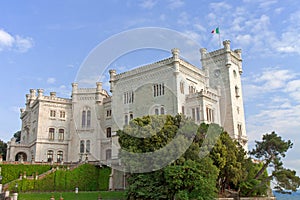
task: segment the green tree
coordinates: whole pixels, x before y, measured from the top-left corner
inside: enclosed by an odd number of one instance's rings
[[[21,136],[21,131],[18,131],[14,133],[13,137],[17,138],[16,139],[16,142],[20,142]]]
[[[6,158],[7,144],[7,143],[1,140],[0,141],[0,156],[1,154],[4,161]]]
[[[222,192],[226,189],[238,190],[239,183],[246,175],[245,165],[244,165],[246,153],[240,145],[235,141],[225,132],[220,135],[219,139],[210,153],[210,156],[214,162],[214,164],[220,170],[217,183],[220,191]]]
[[[275,180],[276,185],[275,188],[278,192],[285,192],[285,190],[295,191],[299,188],[300,184],[300,178],[296,174],[294,170],[287,169],[283,167],[283,163],[281,159],[285,156],[287,151],[292,148],[293,144],[290,140],[285,141],[279,136],[274,132],[270,134],[266,134],[262,136],[262,141],[255,141],[256,143],[255,148],[249,153],[252,155],[263,163],[261,169],[255,174],[254,179],[259,181],[261,178],[261,183],[257,185],[251,190],[250,189],[249,194],[254,190],[259,187],[265,184],[268,184],[271,180]],[[262,179],[261,177],[268,167],[272,171],[266,178]]]
[[[123,150],[130,151],[135,153],[146,152],[153,152],[161,149],[166,146],[170,145],[177,136],[179,140],[173,144],[172,148],[162,152],[159,157],[161,159],[156,159],[152,160],[148,158],[143,161],[148,164],[158,163],[175,153],[182,152],[180,157],[174,160],[162,169],[147,173],[133,173],[128,175],[128,182],[129,186],[127,190],[127,199],[172,199],[176,196],[176,199],[200,199],[205,200],[211,199],[216,196],[216,189],[215,185],[218,174],[218,169],[214,166],[212,160],[208,157],[199,159],[199,150],[205,136],[207,129],[204,125],[200,128],[191,121],[180,115],[174,116],[149,116],[135,119],[130,122],[129,126],[125,126],[123,130],[118,131],[119,138],[119,142]],[[139,164],[134,162],[131,156],[125,157],[120,150],[121,158],[132,167]],[[192,139],[187,150],[182,148],[186,143],[186,138]],[[151,137],[142,137],[150,134]],[[133,137],[137,135],[140,137]]]

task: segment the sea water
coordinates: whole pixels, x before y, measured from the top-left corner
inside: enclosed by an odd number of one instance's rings
[[[294,192],[291,194],[282,194],[274,192],[274,194],[277,199],[278,200],[300,200],[300,191],[296,191],[298,192]]]

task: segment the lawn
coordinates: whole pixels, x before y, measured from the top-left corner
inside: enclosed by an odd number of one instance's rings
[[[59,200],[61,195],[65,200],[97,200],[99,195],[100,195],[103,200],[120,200],[125,199],[124,195],[125,193],[123,192],[111,191],[102,191],[98,192],[80,192],[76,195],[75,192],[65,192],[59,193],[61,192],[43,193],[20,193],[18,199],[19,200],[49,200],[52,196],[52,194],[55,198],[55,200]]]

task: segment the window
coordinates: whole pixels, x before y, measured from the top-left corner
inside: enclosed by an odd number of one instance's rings
[[[50,110],[50,117],[54,117],[52,118],[56,117],[56,111],[54,110]]]
[[[181,112],[184,116],[185,113],[185,111],[184,113],[185,109],[183,105],[182,107],[182,111]]]
[[[182,82],[184,81],[180,82],[180,90],[181,94],[184,94],[184,82]]]
[[[207,121],[210,122],[214,122],[214,113],[213,109],[212,109],[208,107],[206,107],[206,111]]]
[[[106,160],[107,160],[111,159],[112,155],[112,153],[111,149],[107,149],[106,152]]]
[[[160,96],[164,95],[165,91],[165,88],[164,83],[160,83],[162,84],[154,84],[153,87],[153,93],[154,97],[159,96]]]
[[[189,94],[192,94],[196,92],[196,88],[195,87],[191,85],[190,87],[189,85]]]
[[[63,151],[58,151],[57,154],[57,162],[62,162],[63,160]]]
[[[48,150],[47,153],[47,160],[48,162],[52,162],[53,160],[53,153],[54,155],[53,150]]]
[[[235,93],[236,97],[240,97],[239,90],[238,86],[235,86]]]
[[[84,148],[85,144],[84,146],[84,140],[81,140],[80,143],[80,153],[84,153]]]
[[[106,128],[106,134],[107,138],[110,138],[111,136],[111,127],[107,127],[109,128]]]
[[[196,109],[196,120],[199,121],[200,121],[200,110],[198,106]]]
[[[125,125],[128,125],[128,115],[125,115]]]
[[[235,70],[233,70],[234,79],[235,78],[237,77],[237,74]]]
[[[195,108],[192,108],[192,120],[196,121],[195,120],[195,117],[196,113],[195,112]]]
[[[91,112],[89,109],[87,112],[87,128],[89,128],[91,124]]]
[[[82,127],[83,129],[86,125],[86,111],[82,111]]]
[[[131,112],[130,114],[129,117],[130,115],[129,119],[132,120],[133,118],[133,114]]]
[[[111,115],[111,110],[107,110],[107,117],[110,117]]]
[[[59,141],[63,141],[64,139],[64,129],[59,129],[58,138]]]
[[[91,126],[91,111],[88,109],[86,109],[82,111],[82,128],[90,128]]]
[[[64,120],[65,116],[65,111],[60,111],[60,118],[63,118]]]
[[[159,111],[158,108],[155,108],[155,115],[159,115]]]
[[[55,130],[54,128],[49,128],[49,140],[54,140],[54,136]]]
[[[242,136],[242,125],[240,124],[237,125],[238,131],[238,135],[241,136]]]
[[[134,95],[133,91],[127,91],[129,92],[124,92],[123,98],[124,96],[123,100],[124,104],[127,104],[135,102],[134,101]]]
[[[159,110],[161,110],[161,114],[164,115],[165,114],[164,107],[160,107],[162,108]]]
[[[90,140],[87,140],[86,143],[86,153],[90,153]]]

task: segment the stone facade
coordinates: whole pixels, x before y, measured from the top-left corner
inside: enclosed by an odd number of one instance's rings
[[[71,98],[63,98],[57,97],[55,92],[51,92],[49,96],[45,96],[42,89],[35,90],[31,88],[30,93],[26,95],[26,108],[21,109],[21,117],[22,122],[20,142],[16,142],[14,138],[8,143],[7,161],[60,162],[95,161],[107,164],[117,158],[119,146],[117,140],[116,131],[121,128],[133,118],[157,114],[167,114],[174,115],[182,113],[191,118],[197,123],[217,123],[224,127],[231,137],[239,141],[247,150],[247,137],[246,133],[241,85],[242,61],[240,50],[230,50],[230,41],[223,41],[224,48],[211,52],[204,49],[200,49],[201,55],[202,69],[195,66],[180,58],[179,49],[172,49],[172,57],[119,74],[114,69],[110,70],[110,94],[102,88],[102,83],[98,82],[95,88],[80,88],[77,83],[72,83],[72,93]]]

